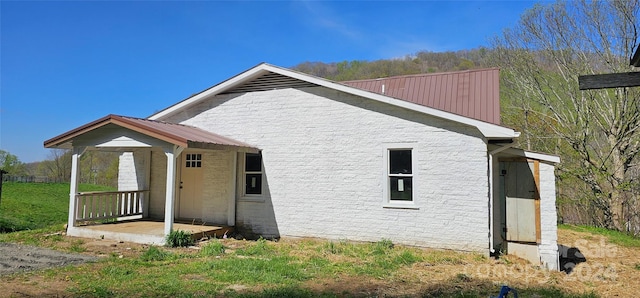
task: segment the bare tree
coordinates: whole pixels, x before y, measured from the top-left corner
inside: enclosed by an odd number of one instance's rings
[[[47,160],[40,163],[41,171],[45,172],[48,177],[60,182],[65,182],[70,180],[71,168],[71,154],[69,150],[59,149],[51,149],[49,154]]]
[[[568,199],[590,213],[593,224],[619,230],[640,230],[639,223],[631,223],[630,205],[636,204],[633,190],[636,182],[631,167],[640,150],[640,88],[587,91],[579,91],[577,75],[631,71],[629,60],[637,42],[638,1],[587,1],[583,0],[536,6],[525,13],[517,26],[506,31],[495,42],[496,63],[502,67],[504,84],[513,88],[511,105],[503,108],[519,110],[524,120],[525,137],[530,140],[536,136],[546,138],[535,145],[528,143],[536,149],[561,153],[563,160],[560,170],[560,181],[574,183],[578,182],[583,185],[563,185],[574,189],[564,194],[575,196]],[[535,115],[537,125],[532,125],[530,116]]]

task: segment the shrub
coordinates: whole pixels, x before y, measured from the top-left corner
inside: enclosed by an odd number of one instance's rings
[[[169,233],[166,237],[166,246],[171,247],[185,247],[193,245],[194,243],[190,233],[180,230],[174,230]]]

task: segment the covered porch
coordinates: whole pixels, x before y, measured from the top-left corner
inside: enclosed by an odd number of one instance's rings
[[[181,230],[192,234],[196,240],[207,236],[221,237],[232,230],[235,222],[237,153],[242,152],[259,152],[255,147],[190,126],[114,115],[109,115],[44,142],[46,148],[72,149],[72,159],[69,210],[67,234],[71,236],[101,238],[151,244],[164,244],[166,235],[175,230]],[[79,164],[81,155],[88,150],[121,152],[118,182],[118,191],[82,193],[78,191]]]

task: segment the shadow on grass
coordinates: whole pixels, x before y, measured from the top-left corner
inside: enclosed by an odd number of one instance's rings
[[[372,288],[366,288],[361,289],[348,287],[348,290],[340,291],[338,286],[328,286],[329,290],[318,289],[314,290],[298,287],[286,287],[270,289],[266,289],[261,292],[235,293],[227,293],[229,297],[259,298],[280,297],[296,297],[300,298],[307,297],[484,297],[497,297],[500,291],[502,285],[497,285],[492,281],[481,279],[475,279],[462,274],[456,277],[440,283],[426,286],[410,293],[406,292],[393,293],[394,289],[378,287],[376,291],[372,292]],[[569,293],[552,286],[534,286],[532,287],[511,287],[518,291],[519,297],[548,297],[571,298],[595,298],[599,296],[594,293],[587,293],[579,294]]]

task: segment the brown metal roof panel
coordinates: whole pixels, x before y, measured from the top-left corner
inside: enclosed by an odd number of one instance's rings
[[[452,111],[460,115],[459,111],[457,97],[457,89],[455,83],[457,75],[449,75],[444,77],[444,89],[443,87],[444,94],[441,95],[444,100],[443,105],[445,110]]]
[[[211,143],[212,144],[235,146],[244,147],[249,147],[254,148],[251,145],[226,137],[195,127],[179,124],[136,118],[126,117],[129,119],[141,125],[151,129],[161,131],[177,139],[182,140],[186,143],[191,142]]]
[[[500,125],[499,114],[499,71],[496,67],[491,69],[470,70],[444,73],[410,75],[387,78],[342,82],[343,84],[360,89],[381,94],[384,85],[384,95],[414,103],[476,119]]]
[[[428,99],[425,95],[427,92],[427,83],[428,79],[425,77],[421,77],[423,78],[418,78],[416,79],[416,83],[418,86],[417,91],[418,91],[415,95],[418,100],[417,101],[418,103],[423,105],[428,106]]]
[[[193,142],[237,147],[256,148],[248,144],[194,127],[185,125],[171,123],[152,120],[114,115],[109,115],[89,123],[55,137],[44,142],[44,147],[49,148],[56,147],[70,141],[76,137],[110,123],[165,141],[172,144],[186,147]]]

